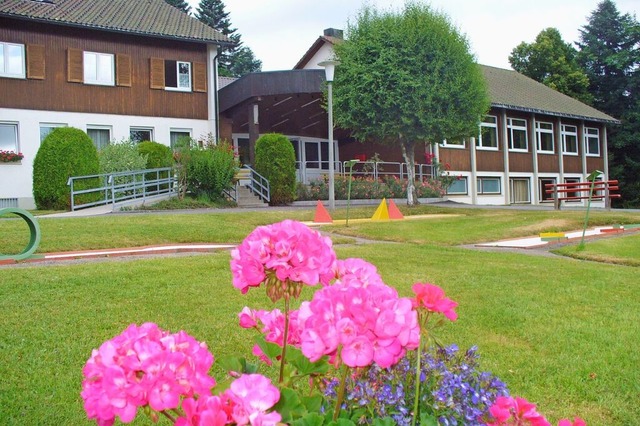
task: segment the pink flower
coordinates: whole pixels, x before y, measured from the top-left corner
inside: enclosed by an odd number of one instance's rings
[[[223,426],[230,423],[229,415],[226,411],[226,407],[218,396],[202,396],[196,400],[192,398],[188,398],[184,400],[182,406],[185,416],[178,418],[175,424],[177,426]]]
[[[576,417],[573,422],[567,419],[560,420],[558,424],[558,426],[586,426],[586,422],[582,419],[578,417]]]
[[[259,374],[245,374],[233,382],[228,390],[223,394],[223,398],[227,398],[231,408],[230,416],[237,425],[275,425],[282,419],[278,412],[266,413],[280,400],[280,393],[277,387],[274,386],[269,379]]]
[[[204,344],[197,341],[183,331],[173,334],[160,330],[156,324],[146,323],[139,327],[133,324],[118,336],[102,344],[99,349],[93,351],[83,370],[84,379],[81,393],[88,418],[95,419],[101,424],[112,424],[117,416],[123,423],[131,422],[135,417],[138,407],[149,405],[155,411],[178,408],[181,398],[197,395],[209,395],[216,381],[207,374],[213,363],[213,357]]]
[[[350,258],[343,260],[338,260],[335,265],[335,274],[337,279],[344,283],[344,282],[353,281],[355,285],[361,285],[365,287],[371,284],[383,284],[382,279],[378,273],[376,267],[370,263],[358,258]]]
[[[449,320],[454,321],[457,319],[457,314],[454,309],[459,305],[450,299],[446,298],[443,290],[439,287],[435,285],[426,283],[417,283],[412,286],[412,289],[416,296],[413,302],[415,308],[424,307],[429,311],[443,313]]]
[[[489,412],[495,421],[487,423],[487,426],[498,426],[523,425],[527,424],[533,426],[550,426],[550,423],[540,414],[536,410],[536,406],[523,398],[517,397],[516,398],[499,396],[489,410]]]
[[[333,268],[336,258],[330,238],[322,237],[319,232],[312,230],[300,222],[286,220],[282,222],[266,226],[257,227],[231,254],[231,266],[233,277],[233,285],[244,293],[251,287],[259,286],[264,282],[268,282],[271,276],[282,283],[294,282],[308,285],[327,284],[334,278]],[[284,289],[275,288],[276,294],[272,299],[276,300],[284,295]]]

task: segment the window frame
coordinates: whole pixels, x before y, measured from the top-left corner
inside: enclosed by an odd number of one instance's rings
[[[170,128],[169,133],[169,137],[170,147],[172,150],[176,150],[175,145],[172,138],[172,134],[176,133],[188,134],[189,139],[190,138],[192,137],[192,129],[182,128]],[[186,135],[182,135],[177,138],[176,137],[176,142],[181,137],[185,136]]]
[[[583,180],[582,179],[577,177],[565,177],[564,179],[564,183],[579,183]],[[571,192],[567,192],[562,196],[569,197],[579,197],[581,191],[575,190],[577,191]],[[564,202],[576,203],[580,203],[582,201],[578,199],[574,200],[564,200]]]
[[[447,195],[468,195],[468,183],[467,176],[460,176],[447,187],[446,192]],[[465,182],[464,183],[464,191],[456,192],[450,192],[449,190],[454,183],[456,182],[460,182],[461,181]]]
[[[499,143],[498,120],[497,116],[492,115],[488,115],[480,122],[479,129],[479,133],[478,138],[476,142],[476,149],[481,150],[485,150],[498,151],[500,142]],[[483,128],[489,129],[493,129],[495,133],[495,146],[484,145],[482,136],[483,132]],[[487,121],[486,122],[487,118],[493,118],[495,121],[492,123]]]
[[[461,149],[465,149],[466,147],[466,141],[465,137],[455,141],[456,142],[462,142],[460,143],[448,142],[446,138],[441,142],[440,146],[444,148]]]
[[[563,151],[563,155],[578,156],[579,154],[579,146],[578,127],[575,125],[565,124],[561,124],[561,135]],[[571,151],[567,149],[567,136],[575,136],[575,151]],[[569,131],[567,128],[571,127],[575,129],[575,131]]]
[[[544,203],[550,202],[554,202],[554,194],[546,194],[544,185],[549,184],[557,184],[558,181],[556,177],[539,177],[538,180],[539,202]]]
[[[87,125],[86,128],[86,132],[92,140],[93,143],[97,150],[99,151],[110,144],[112,139],[112,126],[102,125]],[[104,131],[104,130],[108,131],[108,136],[106,145],[101,147],[97,145],[95,140],[88,134],[90,130]]]
[[[502,182],[500,177],[492,176],[477,176],[477,195],[502,195]],[[490,191],[484,191],[484,180],[491,181],[498,181],[498,192]]]
[[[171,60],[164,60],[170,62],[175,62],[176,64],[175,71],[176,87],[170,86],[167,85],[167,77],[165,74],[164,88],[168,91],[192,92],[193,78],[193,64],[187,61]],[[180,65],[188,65],[189,70],[188,75],[188,86],[181,87],[180,80]]]
[[[513,118],[507,117],[507,137],[508,139],[509,151],[514,152],[529,152],[528,141],[528,124],[526,119],[518,118]],[[514,148],[514,140],[513,136],[515,131],[524,131],[524,138],[525,148]],[[524,122],[524,126],[514,124],[514,121],[520,121]]]
[[[112,86],[115,86],[115,55],[108,53],[88,51],[83,51],[83,83],[87,85]],[[109,60],[109,68],[110,74],[106,76],[101,75],[102,68],[100,62],[103,57]],[[95,79],[92,75],[88,75],[88,73],[94,70],[89,67],[87,61],[87,57],[95,57],[95,74]]]
[[[537,152],[543,154],[555,154],[555,143],[554,126],[552,122],[536,121],[535,124],[536,139],[537,147]],[[542,135],[550,135],[551,139],[551,150],[543,149],[542,144]],[[550,126],[550,129],[541,127],[544,126]]]
[[[10,121],[0,121],[0,126],[5,126],[14,128],[14,136],[15,138],[14,143],[14,147],[7,149],[0,145],[0,150],[9,151],[17,153],[21,153],[20,146],[20,140],[19,123]]]
[[[584,127],[584,140],[585,152],[586,156],[593,157],[600,157],[601,149],[599,128],[593,127]],[[598,151],[597,153],[591,153],[590,147],[589,140],[594,138],[597,139],[597,143]],[[589,131],[595,131],[595,134],[590,134]]]
[[[26,79],[26,48],[24,44],[16,43],[4,42],[0,41],[0,51],[2,52],[3,64],[2,69],[0,69],[0,77],[9,78]],[[8,59],[9,55],[6,53],[9,46],[16,47],[20,48],[21,70],[19,73],[15,73],[7,72],[8,64]]]
[[[68,127],[68,123],[62,123],[44,122],[40,122],[39,124],[40,142],[41,145],[43,141],[46,137],[50,133],[56,128],[64,127]],[[42,136],[42,131],[43,127],[46,128],[50,128],[49,132],[45,135],[45,137]]]
[[[139,143],[146,140],[153,141],[154,139],[154,128],[152,127],[138,126],[131,126],[129,130],[129,139],[133,142],[135,143]],[[144,139],[138,140],[133,138],[132,135],[133,132],[149,132],[150,138],[148,139]]]

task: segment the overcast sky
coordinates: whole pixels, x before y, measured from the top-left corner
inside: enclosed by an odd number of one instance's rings
[[[565,42],[579,41],[579,29],[587,23],[587,19],[601,0],[433,0],[429,2],[433,7],[446,13],[451,20],[468,39],[479,63],[509,69],[508,57],[512,49],[523,41],[532,42],[540,31],[548,27],[559,28]],[[263,64],[263,71],[291,69],[326,28],[345,29],[347,22],[353,21],[363,4],[364,0],[223,0],[233,26],[237,28],[245,45],[250,47]],[[616,0],[616,5],[622,13],[636,14],[640,7],[639,0]],[[399,9],[405,4],[405,0],[371,0],[367,3],[383,9]],[[200,0],[189,0],[194,11]]]

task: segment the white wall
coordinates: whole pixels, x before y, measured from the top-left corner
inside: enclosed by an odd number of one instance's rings
[[[323,67],[318,65],[318,63],[329,60],[334,59],[334,54],[333,47],[329,42],[325,42],[315,55],[312,57],[304,67],[304,69],[323,69]]]
[[[35,208],[32,191],[32,177],[33,161],[40,145],[40,123],[50,123],[63,124],[86,131],[88,126],[108,126],[111,131],[111,140],[117,141],[129,138],[130,127],[144,127],[153,128],[153,139],[157,142],[169,146],[171,129],[190,130],[192,137],[197,138],[207,135],[211,131],[209,121],[205,120],[133,116],[75,113],[0,108],[0,121],[13,122],[18,122],[18,132],[19,150],[24,154],[24,158],[20,164],[0,163],[0,200],[8,198],[18,198],[19,207],[30,209]]]

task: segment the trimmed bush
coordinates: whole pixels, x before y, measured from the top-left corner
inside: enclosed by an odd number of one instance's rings
[[[108,173],[139,170],[144,170],[147,165],[147,157],[143,155],[139,152],[137,144],[128,139],[123,139],[121,141],[109,144],[98,152],[100,167],[100,173]]]
[[[284,135],[272,133],[274,134],[265,134],[256,141],[255,152],[255,170],[269,181],[270,187],[270,205],[280,205],[292,203],[296,192],[295,152],[292,144]]]
[[[222,142],[217,145],[210,145],[203,149],[197,148],[192,148],[186,157],[186,172],[187,190],[198,197],[207,197],[211,200],[215,200],[223,198],[223,191],[231,187],[237,167],[237,163],[235,157],[232,147],[227,143]]]
[[[165,145],[151,141],[144,141],[137,144],[138,152],[147,158],[146,167],[147,169],[151,169],[169,167],[173,166],[173,156],[171,148]]]
[[[99,174],[99,163],[97,151],[92,141],[86,133],[80,129],[69,127],[60,127],[53,130],[43,141],[34,159],[33,172],[33,194],[38,209],[65,210],[70,210],[70,189],[67,184],[69,177]],[[97,182],[85,182],[81,185],[87,188],[75,187],[75,189],[86,189]]]

